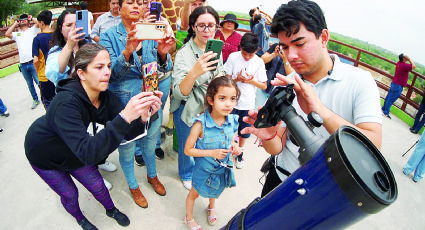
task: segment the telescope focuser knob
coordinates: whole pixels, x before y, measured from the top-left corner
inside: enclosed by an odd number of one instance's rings
[[[323,125],[323,120],[319,114],[313,111],[308,114],[307,118],[310,124],[311,124],[315,127],[319,127]]]

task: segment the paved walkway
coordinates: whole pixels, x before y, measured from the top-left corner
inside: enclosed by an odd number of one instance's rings
[[[28,128],[34,120],[45,113],[42,104],[33,110],[29,109],[32,103],[30,95],[22,76],[19,72],[0,79],[0,97],[7,106],[11,115],[7,118],[0,118],[0,128],[4,128],[5,132],[0,135],[0,206],[0,229],[61,229],[65,230],[80,229],[76,222],[63,208],[58,197],[37,175],[30,167],[24,153],[23,144],[25,135]],[[149,208],[143,210],[133,202],[121,169],[114,172],[101,172],[105,178],[114,184],[110,194],[117,207],[129,216],[131,223],[127,228],[118,226],[116,222],[105,215],[103,207],[78,183],[81,208],[88,219],[100,229],[145,229],[160,230],[187,229],[182,220],[185,213],[185,199],[188,192],[182,185],[178,177],[176,153],[171,149],[172,141],[172,136],[167,136],[162,144],[167,154],[165,160],[157,160],[157,169],[159,178],[164,183],[168,194],[164,197],[157,196],[146,180],[146,167],[135,167],[136,174],[141,188],[149,203]],[[414,183],[411,178],[402,174],[402,168],[413,150],[402,159],[401,155],[420,137],[410,133],[406,124],[393,116],[392,121],[384,117],[383,126],[383,143],[382,152],[392,169],[396,179],[399,191],[397,202],[375,215],[371,215],[347,229],[352,230],[377,229],[425,229],[425,222],[422,218],[425,212],[425,182]],[[259,170],[267,155],[263,149],[255,146],[255,136],[248,139],[246,155],[246,166],[240,170],[236,170],[237,187],[231,189],[227,189],[217,201],[218,221],[215,227],[208,226],[206,219],[206,208],[209,200],[200,197],[196,202],[194,211],[196,220],[206,229],[218,229],[226,224],[232,216],[247,205],[255,198],[259,196],[262,186],[258,182],[262,175]],[[109,160],[119,167],[118,152],[110,154]]]

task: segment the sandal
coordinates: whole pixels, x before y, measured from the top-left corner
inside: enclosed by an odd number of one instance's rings
[[[211,215],[210,213],[213,211],[215,211],[215,208],[210,209],[208,205],[207,210],[207,220],[209,225],[214,226],[216,223],[217,218],[216,215]]]
[[[202,227],[198,224],[195,222],[194,218],[191,219],[193,220],[188,220],[186,216],[185,215],[184,221],[187,226],[192,230],[202,230]],[[192,227],[189,225],[192,223],[194,222],[198,225]]]

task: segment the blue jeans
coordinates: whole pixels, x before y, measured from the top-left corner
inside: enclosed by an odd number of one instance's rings
[[[142,156],[146,164],[147,174],[151,179],[157,176],[156,170],[155,153],[155,149],[156,141],[158,137],[161,123],[159,118],[152,122],[150,127],[146,136],[141,139],[134,141],[124,145],[120,145],[118,148],[119,152],[119,159],[121,167],[129,185],[130,189],[137,189],[138,185],[134,172],[134,155],[137,141],[141,149]],[[159,116],[161,117],[162,110],[159,110]]]
[[[185,105],[181,105],[177,110],[173,112],[173,119],[177,134],[178,145],[178,163],[179,175],[182,181],[192,181],[192,176],[193,168],[195,164],[193,157],[185,155],[184,150],[185,144],[188,137],[190,133],[191,127],[187,126],[181,119],[181,115]]]
[[[407,163],[404,168],[404,172],[406,175],[412,173],[414,170],[414,176],[413,180],[418,181],[423,178],[425,171],[425,135],[422,135],[412,155],[409,159]]]
[[[161,99],[162,105],[161,107],[162,109],[163,110],[168,96],[170,91],[171,81],[171,76],[170,76],[165,79],[159,82],[159,90],[163,92],[163,95]],[[156,149],[160,148],[161,142],[161,136],[160,134],[156,145]],[[161,116],[161,123],[162,125],[163,116]]]
[[[33,81],[38,85],[39,85],[39,82],[37,74],[35,69],[33,63],[28,63],[30,64],[20,64],[20,71],[21,71],[23,76],[26,81],[28,88],[34,101],[38,101],[38,97],[34,86]]]
[[[161,108],[162,111],[158,111],[158,114],[161,113],[161,116],[158,117],[158,120],[160,120],[160,130],[161,128],[163,116],[163,112],[164,106],[170,91],[171,81],[171,77],[167,77],[169,78],[163,80],[159,82],[159,90],[163,92],[163,96],[161,98],[162,105]],[[135,155],[138,156],[142,155],[142,153],[139,145],[137,144],[136,146]],[[161,136],[159,133],[158,141],[157,141],[155,149],[160,148],[161,142]]]
[[[0,114],[4,114],[7,110],[7,107],[6,107],[0,97]]]
[[[387,115],[390,113],[390,109],[392,105],[400,96],[403,90],[403,87],[400,85],[396,84],[392,82],[389,90],[384,102],[384,104],[382,108],[384,114]]]
[[[414,125],[412,127],[413,131],[418,132],[424,126],[425,122],[425,116],[422,116],[424,114],[425,110],[425,102],[423,99],[422,101],[419,108],[415,118]],[[420,118],[422,117],[422,119]]]
[[[265,102],[268,98],[270,95],[265,91],[261,89],[257,88],[256,92],[255,105],[255,111],[256,109],[257,111],[259,106],[263,106]]]

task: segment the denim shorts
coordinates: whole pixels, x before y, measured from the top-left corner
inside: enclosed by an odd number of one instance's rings
[[[248,114],[249,110],[243,110],[233,109],[232,114],[236,114],[239,115],[238,122],[239,123],[238,130],[238,135],[243,138],[249,138],[250,136],[250,134],[241,134],[241,130],[242,130],[246,127],[251,127],[251,125],[243,121],[243,117],[248,116]]]

